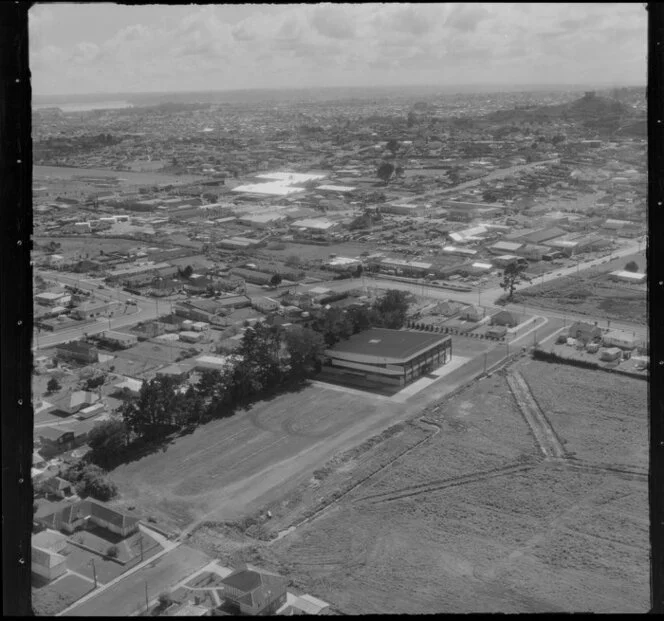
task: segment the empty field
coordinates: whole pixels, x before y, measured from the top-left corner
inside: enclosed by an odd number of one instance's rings
[[[646,471],[648,466],[648,410],[647,399],[648,383],[643,380],[626,377],[610,373],[536,361],[530,361],[521,367],[521,372],[528,383],[532,393],[568,451],[577,458],[611,466],[628,467]]]
[[[645,252],[640,252],[611,261],[599,268],[595,268],[549,281],[544,284],[538,284],[518,292],[515,297],[515,301],[526,303],[531,306],[589,316],[636,323],[645,325],[647,321],[647,289],[645,285],[636,286],[612,282],[607,275],[609,271],[622,270],[628,262],[635,261],[642,272],[646,265]]]
[[[649,608],[649,552],[647,487],[645,481],[629,480],[607,471],[586,472],[571,468],[565,461],[540,460],[529,432],[502,378],[495,375],[466,390],[425,417],[440,424],[442,430],[311,520],[260,550],[264,562],[289,575],[294,583],[350,614],[385,613],[552,612],[575,611],[614,612],[643,612]],[[553,370],[538,369],[529,361],[522,369],[532,369],[531,386],[544,376],[564,394],[567,389],[564,378],[550,379]],[[598,443],[612,442],[613,428],[601,426],[594,430]],[[603,384],[585,377],[586,393],[602,392]],[[640,411],[638,401],[623,400],[616,407]],[[641,450],[637,435],[623,440],[638,446],[625,446],[625,452]],[[341,461],[328,480],[337,482],[347,464]],[[310,494],[323,495],[327,478]],[[408,428],[398,442],[407,445]],[[385,461],[385,453],[376,454],[375,461]]]
[[[403,405],[375,401],[372,397],[338,392],[319,386],[309,386],[296,393],[285,394],[257,404],[248,411],[241,411],[231,418],[215,421],[197,429],[193,434],[181,437],[161,450],[116,468],[111,475],[119,487],[123,504],[133,504],[145,514],[153,514],[172,526],[181,528],[204,516],[210,519],[233,518],[243,514],[249,505],[258,499],[283,495],[282,484],[323,462],[339,450],[343,450],[362,440],[362,434],[374,435],[406,411]]]

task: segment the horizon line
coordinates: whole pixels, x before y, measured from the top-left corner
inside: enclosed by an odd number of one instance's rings
[[[588,83],[525,83],[481,83],[441,85],[428,83],[416,84],[402,84],[363,86],[353,85],[315,86],[248,87],[224,89],[213,89],[146,91],[101,91],[81,93],[37,93],[33,91],[32,97],[44,99],[50,98],[77,97],[139,96],[174,95],[185,95],[231,93],[253,91],[300,91],[323,90],[339,90],[343,89],[352,90],[428,88],[446,90],[452,89],[485,88],[498,88],[503,89],[528,87],[537,90],[568,88],[572,90],[587,88],[647,88],[647,83],[606,82]]]

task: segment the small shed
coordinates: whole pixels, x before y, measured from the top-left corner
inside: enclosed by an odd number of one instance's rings
[[[607,348],[602,348],[599,352],[600,360],[608,362],[618,360],[620,360],[622,356],[622,350],[617,347],[611,347]]]

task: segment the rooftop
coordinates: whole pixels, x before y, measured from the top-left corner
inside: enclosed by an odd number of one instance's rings
[[[423,350],[447,340],[451,337],[406,330],[394,330],[379,328],[373,328],[352,336],[348,340],[337,343],[334,347],[327,350],[327,352],[365,355],[394,360],[408,360]]]

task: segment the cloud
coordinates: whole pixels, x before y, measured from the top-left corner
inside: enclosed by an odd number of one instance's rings
[[[356,38],[357,34],[354,22],[348,10],[342,5],[332,5],[328,4],[316,6],[309,17],[309,22],[314,29],[323,36],[335,39],[346,40]]]
[[[446,26],[453,28],[462,32],[474,32],[482,21],[489,17],[488,11],[482,6],[478,4],[474,4],[458,3],[452,10],[448,16],[446,22]]]
[[[424,4],[343,4],[283,5],[268,13],[258,6],[243,13],[243,20],[232,19],[223,5],[191,6],[191,12],[183,19],[166,17],[169,7],[155,7],[155,19],[136,24],[127,21],[112,36],[91,42],[84,24],[58,23],[58,4],[30,9],[31,56],[34,87],[38,93],[72,88],[84,92],[101,83],[105,90],[123,91],[128,83],[141,85],[141,90],[170,90],[199,87],[203,89],[319,85],[352,83],[360,85],[383,81],[403,83],[419,76],[437,81],[524,81],[548,79],[555,82],[576,82],[579,76],[595,72],[601,81],[604,73],[630,80],[640,62],[645,67],[646,14],[640,5],[616,4],[496,4],[444,3]],[[45,46],[45,33],[66,26],[72,34],[67,43]]]

